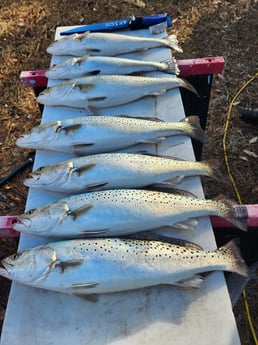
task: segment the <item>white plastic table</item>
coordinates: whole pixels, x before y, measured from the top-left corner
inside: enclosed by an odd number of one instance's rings
[[[205,278],[204,282],[200,289],[191,290],[168,286],[155,287],[123,293],[101,295],[98,302],[94,303],[74,296],[29,287],[16,283],[12,284],[2,332],[1,345],[71,345],[87,344],[94,345],[167,345],[171,344],[180,345],[240,345],[237,329],[223,273],[215,272]],[[179,89],[167,91],[166,95],[155,97],[148,97],[127,105],[101,110],[102,115],[125,114],[135,116],[158,117],[165,120],[176,121],[185,117]],[[171,236],[192,241],[197,243],[207,250],[216,248],[213,232],[208,218],[204,218],[199,221],[198,228],[194,231],[170,231]],[[172,147],[169,139],[158,145],[147,145],[143,147],[149,151],[186,159],[195,160],[190,138],[182,138],[182,144]],[[88,114],[85,110],[45,107],[42,117],[42,122]],[[41,192],[30,189],[27,198],[26,210],[36,207],[61,197],[58,193]],[[36,153],[34,168],[71,157],[67,155],[41,151]],[[170,56],[170,51],[166,49],[153,49],[149,52],[139,53],[138,57],[145,59],[161,61],[167,60]],[[30,247],[49,241],[49,240],[27,235],[20,236],[19,250]],[[203,196],[201,183],[199,177],[193,177],[184,182],[184,187],[201,197]],[[132,32],[138,35],[151,35],[147,30]],[[68,27],[59,27],[56,32],[56,38],[59,38],[59,33]],[[52,64],[65,58],[53,57]],[[48,82],[53,85],[53,80]]]

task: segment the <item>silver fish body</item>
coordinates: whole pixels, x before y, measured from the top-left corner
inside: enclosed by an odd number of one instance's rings
[[[142,143],[159,143],[167,137],[182,135],[190,136],[201,141],[205,141],[204,131],[200,127],[198,117],[189,117],[181,122],[167,122],[146,120],[134,118],[105,116],[86,116],[50,122],[34,127],[29,133],[25,134],[16,141],[17,145],[21,147],[46,150],[55,151],[79,155],[84,155],[97,153],[114,151]]]
[[[146,61],[114,57],[92,56],[87,56],[81,57],[76,57],[70,58],[60,63],[53,65],[45,74],[50,79],[72,79],[94,75],[127,75],[146,72],[159,71],[174,74],[178,72],[175,64],[172,60],[164,62]]]
[[[166,38],[155,38],[140,37],[109,33],[102,33],[84,32],[86,33],[66,36],[54,42],[47,48],[47,52],[53,55],[61,55],[82,56],[86,55],[109,56],[113,56],[138,51],[144,51],[151,48],[162,47],[166,47],[181,52],[183,51],[179,46],[176,37],[172,35]]]
[[[248,277],[248,270],[236,247],[232,242],[217,250],[209,251],[181,246],[176,244],[163,242],[113,238],[112,239],[74,240],[51,243],[28,249],[1,260],[0,275],[18,282],[35,287],[76,295],[112,293],[125,291],[160,285],[174,285],[195,288],[199,287],[203,279],[200,273],[222,270],[235,272]]]
[[[140,76],[112,75],[97,75],[73,79],[47,88],[37,97],[37,101],[42,104],[49,106],[61,106],[87,109],[93,113],[95,108],[104,108],[126,104],[137,100],[147,96],[160,95],[165,94],[167,90],[182,87],[196,93],[196,91],[188,82],[181,78],[175,77],[162,77]]]
[[[232,204],[228,200],[224,199],[207,200],[167,193],[147,190],[127,189],[118,189],[114,190],[100,191],[74,195],[48,204],[30,211],[18,217],[18,221],[13,225],[14,229],[21,232],[44,236],[51,236],[63,238],[71,238],[93,236],[99,237],[108,236],[108,237],[124,235],[147,230],[157,229],[163,227],[172,227],[180,229],[194,229],[198,223],[197,218],[207,216],[214,215],[222,217],[241,229],[246,230],[246,220],[238,219]]]
[[[204,175],[212,177],[223,183],[223,178],[217,162],[213,161],[207,162],[194,162],[141,154],[123,153],[108,153],[86,156],[68,160],[40,168],[35,171],[31,172],[24,182],[26,186],[38,189],[45,190],[68,193],[80,193],[84,192],[108,189],[131,188],[139,188],[155,184],[161,184],[174,187],[181,182],[184,177],[189,176]]]

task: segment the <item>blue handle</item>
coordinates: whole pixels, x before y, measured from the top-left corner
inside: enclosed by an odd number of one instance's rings
[[[152,14],[154,15],[147,16],[142,18],[142,23],[147,26],[150,26],[161,23],[166,21],[168,26],[168,27],[172,26],[172,21],[171,17],[166,14]]]
[[[60,33],[60,36],[73,34],[78,33],[83,33],[87,31],[96,32],[102,32],[113,31],[130,28],[132,30],[136,30],[150,27],[150,26],[161,23],[166,21],[168,27],[172,25],[172,21],[171,17],[166,14],[155,14],[143,17],[139,17],[125,18],[106,22],[102,22],[93,24],[86,25],[71,29]]]

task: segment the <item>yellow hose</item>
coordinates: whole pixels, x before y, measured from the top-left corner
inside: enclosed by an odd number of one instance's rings
[[[227,149],[226,142],[229,123],[231,116],[232,109],[235,102],[238,97],[242,92],[249,84],[253,82],[258,75],[257,71],[256,74],[243,84],[237,92],[230,103],[227,114],[225,126],[224,131],[223,139],[222,144],[223,142],[223,148],[224,158],[227,170],[228,175],[233,187],[238,200],[239,204],[242,204],[242,200],[235,181],[233,176],[231,173],[229,162],[227,154]],[[256,345],[258,345],[258,341],[253,324],[247,299],[247,297],[246,290],[243,290],[243,295],[245,308],[249,325],[255,344]]]

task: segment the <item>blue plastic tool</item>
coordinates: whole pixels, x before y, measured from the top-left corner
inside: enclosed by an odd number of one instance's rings
[[[68,35],[78,33],[83,33],[87,31],[96,32],[106,32],[127,29],[135,30],[142,29],[165,22],[167,23],[167,27],[172,27],[172,20],[169,15],[165,13],[166,14],[155,14],[148,16],[135,16],[127,18],[121,19],[105,22],[96,23],[77,27],[60,33],[60,35]]]

